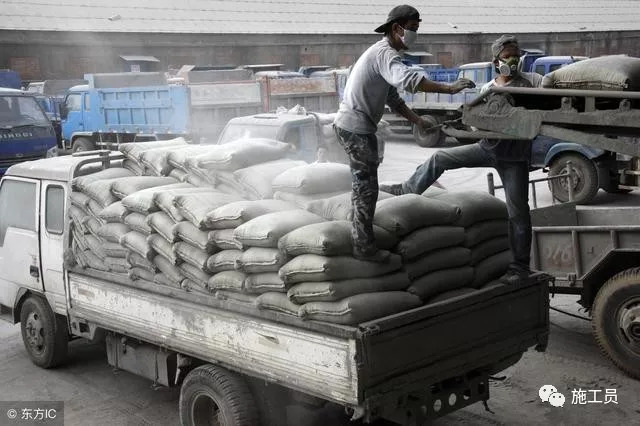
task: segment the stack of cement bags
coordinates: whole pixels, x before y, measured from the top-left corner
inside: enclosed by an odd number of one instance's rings
[[[306,209],[311,212],[321,216],[327,220],[352,220],[353,216],[352,201],[352,193],[350,190],[340,194],[332,196],[328,198],[323,198],[308,202],[306,205]],[[378,201],[393,197],[392,195],[381,191],[378,196]]]
[[[301,208],[306,208],[307,204],[315,200],[319,200],[324,199],[350,191],[351,187],[351,174],[349,166],[344,164],[332,163],[314,163],[291,168],[279,174],[273,179],[272,184],[275,199],[292,202]]]

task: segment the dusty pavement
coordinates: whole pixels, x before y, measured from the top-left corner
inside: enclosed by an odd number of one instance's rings
[[[493,383],[489,407],[494,413],[487,412],[480,403],[436,421],[437,425],[491,425],[495,424],[516,425],[640,425],[640,382],[628,378],[601,355],[592,337],[590,323],[552,311],[550,343],[546,353],[527,352],[519,363],[499,374],[505,377],[503,381]],[[54,370],[42,370],[32,365],[23,348],[19,327],[0,322],[0,401],[23,400],[65,400],[65,424],[71,426],[162,425],[177,425],[178,389],[153,388],[149,381],[122,371],[115,372],[107,365],[106,356],[99,346],[91,345],[83,341],[73,341],[70,346],[70,361],[64,366]],[[408,143],[391,143],[387,148],[387,155],[381,173],[381,180],[394,181],[404,177],[435,150],[418,148]],[[440,181],[449,188],[470,188],[486,190],[486,173],[490,169],[475,169],[447,173]],[[615,389],[618,404],[588,403],[584,405],[573,404],[572,392],[580,389],[587,392],[587,400],[593,400],[593,394],[587,391],[599,391],[596,399],[603,400],[606,389]],[[538,391],[542,385],[552,385],[567,398],[564,407],[554,407],[539,400]],[[581,315],[574,297],[556,296],[551,302],[553,306]],[[640,202],[638,193],[612,202],[628,204]],[[542,191],[541,201],[549,203],[550,199],[548,192]],[[320,424],[331,425],[338,423],[333,416]],[[5,413],[0,413],[0,426],[6,425]],[[610,201],[602,193],[600,201]]]

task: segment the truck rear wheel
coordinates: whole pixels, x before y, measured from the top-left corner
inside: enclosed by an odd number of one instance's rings
[[[640,268],[632,268],[619,273],[607,281],[599,291],[594,301],[592,309],[593,315],[592,327],[596,339],[603,353],[621,369],[634,378],[640,379]]]
[[[584,156],[579,154],[570,153],[563,154],[552,160],[549,170],[549,176],[555,176],[568,172],[566,161],[572,161],[572,166],[574,179],[573,186],[573,201],[579,204],[587,204],[594,198],[599,189],[598,172],[595,164]],[[568,179],[556,180],[549,181],[550,188],[554,197],[561,202],[569,202]]]
[[[422,131],[419,127],[414,125],[413,128],[413,134],[416,142],[419,146],[424,147],[435,147],[443,144],[445,140],[445,134],[439,129],[431,131]],[[439,124],[438,120],[432,116],[426,115],[420,117],[432,126],[435,126]]]
[[[259,424],[259,418],[257,406],[247,384],[239,375],[213,365],[205,365],[192,370],[185,379],[181,388],[179,404],[180,421],[183,426],[218,425],[225,426],[251,426]]]
[[[68,334],[65,318],[54,313],[46,302],[42,298],[35,296],[29,296],[22,305],[20,316],[21,322],[21,331],[24,344],[28,354],[33,363],[43,368],[51,368],[59,365],[66,359],[68,344]]]
[[[72,152],[80,152],[96,150],[96,146],[94,142],[87,138],[83,137],[78,137],[73,141],[72,148]]]

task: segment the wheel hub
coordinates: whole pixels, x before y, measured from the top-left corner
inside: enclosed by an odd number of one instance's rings
[[[38,352],[42,352],[44,345],[44,329],[39,314],[35,312],[31,312],[28,317],[25,328],[26,329],[27,341],[34,351]]]
[[[195,426],[217,426],[225,424],[221,411],[215,396],[205,392],[199,392],[194,398],[192,405],[192,416]]]
[[[585,180],[582,171],[578,168],[572,167],[572,176],[574,184],[573,187],[574,190],[580,187],[581,183]],[[560,182],[561,185],[564,190],[568,191],[568,186],[569,178],[561,179]],[[568,174],[570,169],[566,166],[561,170],[561,174]]]
[[[636,345],[640,345],[640,300],[635,300],[625,306],[621,311],[619,325],[626,338]]]

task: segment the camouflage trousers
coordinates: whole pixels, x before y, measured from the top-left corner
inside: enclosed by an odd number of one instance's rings
[[[357,134],[334,126],[338,141],[345,150],[349,158],[352,178],[352,206],[353,210],[352,231],[354,250],[360,253],[370,253],[376,249],[373,228],[373,221],[378,194],[378,169],[379,163],[377,138],[375,134]]]

